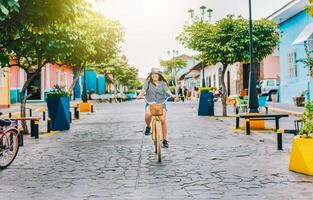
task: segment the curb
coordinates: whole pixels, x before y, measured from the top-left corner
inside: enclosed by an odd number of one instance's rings
[[[270,111],[275,112],[284,113],[298,117],[301,117],[303,113],[301,112],[292,111],[284,109],[276,108],[272,107],[268,107]]]

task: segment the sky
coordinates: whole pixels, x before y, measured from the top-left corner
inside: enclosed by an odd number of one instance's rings
[[[199,7],[203,5],[213,10],[212,17],[212,22],[223,18],[229,14],[241,15],[248,18],[248,0],[103,0],[94,4],[94,9],[100,12],[106,17],[113,19],[118,20],[124,28],[125,34],[125,42],[121,44],[122,54],[126,55],[130,65],[134,66],[139,69],[139,77],[146,77],[151,68],[159,66],[159,59],[169,59],[168,50],[178,50],[180,54],[192,55],[196,53],[185,48],[175,39],[181,32],[185,23],[190,23],[190,16],[188,12],[189,8],[195,10],[195,15],[201,16]],[[266,18],[291,0],[252,0],[252,11],[254,19]]]

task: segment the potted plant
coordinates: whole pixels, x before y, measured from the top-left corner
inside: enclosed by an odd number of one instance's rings
[[[293,97],[293,99],[295,106],[301,107],[299,106],[304,106],[305,102],[305,95],[307,94],[307,90],[303,91],[300,95],[301,96]]]
[[[289,168],[292,172],[293,171],[309,175],[313,175],[313,105],[311,101],[307,101],[305,107],[305,111],[302,116],[301,119],[303,125],[299,132],[299,135],[294,138],[292,148]]]
[[[70,96],[68,92],[66,92],[64,87],[57,85],[55,85],[51,91],[47,93],[46,102],[47,102],[48,112],[49,116],[51,120],[51,130],[66,130],[70,129]]]

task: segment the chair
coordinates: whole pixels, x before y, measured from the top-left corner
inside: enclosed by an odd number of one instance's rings
[[[240,108],[242,112],[247,112],[248,110],[248,97],[246,96],[238,96],[236,99],[236,106],[239,110]]]
[[[267,103],[268,99],[268,96],[259,96],[258,101],[260,110],[261,108],[265,108],[267,114],[268,112],[268,107]]]

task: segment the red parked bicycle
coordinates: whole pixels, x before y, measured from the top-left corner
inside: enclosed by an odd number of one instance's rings
[[[20,134],[17,128],[17,121],[12,119],[0,119],[0,169],[3,169],[8,167],[14,160],[18,152],[19,148],[19,134]],[[3,114],[1,113],[0,113],[1,116]]]

